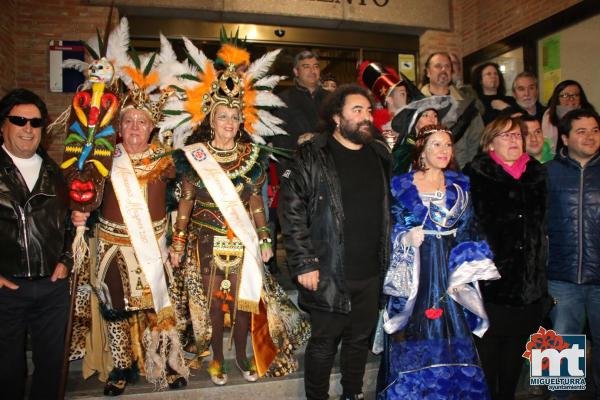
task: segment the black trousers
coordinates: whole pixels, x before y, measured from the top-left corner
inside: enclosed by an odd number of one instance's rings
[[[357,394],[362,392],[363,378],[369,348],[370,340],[377,322],[380,278],[378,276],[358,281],[346,281],[351,297],[351,311],[348,315],[335,313],[315,311],[310,312],[312,331],[305,353],[305,392],[308,400],[315,400],[328,399],[329,383],[331,371],[338,346],[341,340],[340,365],[342,378],[341,383],[345,395]]]
[[[26,355],[26,335],[28,330],[32,338],[34,371],[29,399],[42,399],[55,400],[58,396],[59,385],[69,304],[68,279],[51,282],[49,277],[37,280],[10,279],[20,287],[15,290],[0,287],[0,397],[4,400],[12,400],[23,399],[27,374]]]
[[[486,309],[490,322],[490,328],[481,339],[474,335],[476,345],[489,388],[492,400],[511,400],[515,398],[515,392],[524,361],[522,356],[530,335],[536,332],[542,320],[544,305],[542,301],[522,307],[512,307],[485,303]]]

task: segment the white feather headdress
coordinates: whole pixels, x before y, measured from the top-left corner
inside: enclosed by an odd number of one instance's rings
[[[175,68],[178,82],[173,85],[176,95],[171,97],[164,108],[165,119],[159,123],[161,135],[168,131],[173,131],[173,147],[182,147],[186,139],[220,103],[241,110],[243,127],[255,142],[264,143],[263,137],[287,133],[279,126],[284,122],[269,112],[273,108],[286,106],[280,98],[272,93],[272,89],[285,77],[276,75],[268,76],[269,70],[281,50],[270,51],[254,62],[250,64],[250,55],[246,50],[229,43],[223,44],[217,54],[217,58],[214,62],[206,57],[203,52],[197,49],[190,40],[184,37],[183,39],[188,59]]]

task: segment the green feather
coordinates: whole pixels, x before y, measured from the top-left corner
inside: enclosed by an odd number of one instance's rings
[[[138,54],[136,50],[132,46],[131,51],[131,57],[133,62],[137,69],[139,69],[141,68],[139,55]]]
[[[96,52],[87,42],[82,40],[81,43],[86,49],[90,55],[94,60],[96,60],[100,58]]]
[[[182,114],[184,112],[181,110],[175,110],[163,109],[162,113],[166,115],[177,116]]]
[[[192,117],[190,116],[184,119],[172,129],[175,129],[192,119]]]
[[[283,148],[273,147],[261,144],[255,143],[255,145],[259,147],[262,150],[269,153],[276,154],[282,156],[286,158],[292,158],[293,150]]]
[[[144,70],[144,76],[147,76],[151,71],[156,57],[156,53],[153,53],[153,54],[149,61]]]
[[[196,82],[200,82],[200,80],[197,76],[190,74],[183,74],[179,76],[184,79],[196,81]]]
[[[99,32],[98,28],[96,28],[96,29],[98,44],[100,51],[102,54],[102,49],[104,49],[104,46],[102,38]]]

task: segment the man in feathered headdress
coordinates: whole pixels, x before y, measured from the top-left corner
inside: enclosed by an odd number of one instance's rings
[[[108,333],[108,342],[113,367],[104,388],[104,395],[114,396],[122,394],[127,384],[136,380],[138,371],[144,371],[148,380],[161,388],[177,388],[186,385],[189,371],[183,360],[183,355],[176,328],[175,308],[171,303],[168,293],[166,272],[164,267],[167,256],[166,247],[167,213],[166,209],[167,181],[175,176],[174,166],[164,146],[150,142],[151,134],[162,117],[162,109],[171,92],[168,88],[169,68],[177,60],[168,41],[161,35],[161,53],[138,56],[134,51],[129,57],[127,50],[129,41],[127,19],[122,19],[116,35],[110,37],[116,43],[108,43],[115,51],[112,61],[117,76],[126,88],[122,97],[118,128],[122,142],[116,146],[108,183],[103,197],[94,231],[97,239],[94,270],[91,285],[96,294]],[[76,226],[84,224],[89,214],[74,211],[73,221]]]

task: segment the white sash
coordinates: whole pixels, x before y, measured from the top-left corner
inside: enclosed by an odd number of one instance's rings
[[[237,307],[242,311],[252,312],[257,314],[259,310],[259,303],[263,282],[262,258],[259,249],[258,236],[248,213],[238,195],[232,182],[220,165],[209,152],[204,144],[198,143],[183,147],[185,155],[205,186],[227,222],[229,226],[244,245],[244,255],[240,277],[239,288],[237,298]]]
[[[111,174],[111,178],[121,213],[133,248],[138,262],[147,280],[151,290],[155,310],[157,314],[163,309],[171,306],[168,294],[163,265],[163,260],[158,242],[155,236],[148,206],[141,189],[129,157],[122,145],[118,143],[114,156]]]

